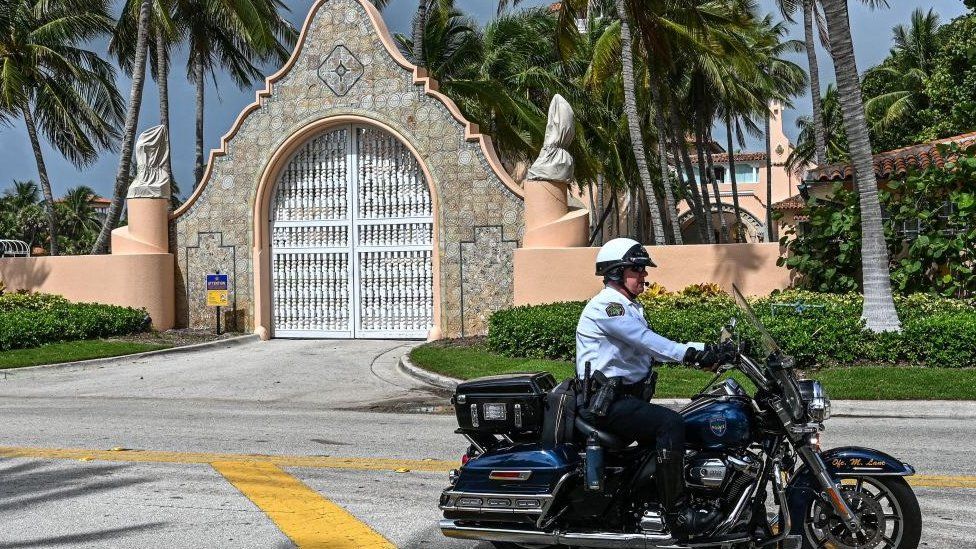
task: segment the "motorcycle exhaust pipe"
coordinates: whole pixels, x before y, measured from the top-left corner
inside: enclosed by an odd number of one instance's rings
[[[678,549],[686,546],[674,544],[674,540],[671,536],[662,534],[631,534],[603,532],[592,533],[584,532],[547,533],[547,532],[505,528],[491,528],[480,526],[459,525],[456,521],[444,519],[439,522],[440,529],[446,537],[475,540],[506,542],[523,544],[556,545],[560,544],[573,546],[614,549],[645,549],[649,547],[663,549]]]

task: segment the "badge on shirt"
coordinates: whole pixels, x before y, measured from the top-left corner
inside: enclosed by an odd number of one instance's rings
[[[607,304],[606,311],[609,317],[614,317],[623,316],[625,312],[622,304],[615,302]]]

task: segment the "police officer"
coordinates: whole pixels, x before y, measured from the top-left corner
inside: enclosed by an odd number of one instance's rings
[[[588,302],[580,318],[577,329],[577,375],[583,379],[588,362],[592,378],[591,386],[595,394],[610,385],[616,389],[609,406],[601,410],[582,410],[581,415],[600,429],[635,440],[642,446],[656,447],[658,467],[656,476],[660,499],[665,508],[668,524],[677,536],[686,537],[704,533],[714,527],[721,518],[717,511],[698,511],[690,507],[683,478],[684,428],[682,416],[669,408],[649,403],[641,389],[651,374],[654,362],[686,362],[710,370],[726,358],[726,349],[701,343],[678,343],[651,331],[643,313],[643,307],[634,299],[644,290],[647,268],[656,266],[641,243],[628,238],[616,238],[606,243],[597,254],[596,274],[604,278],[605,288]]]

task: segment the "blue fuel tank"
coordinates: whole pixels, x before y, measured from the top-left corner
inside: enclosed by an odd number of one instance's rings
[[[691,448],[715,450],[744,447],[751,443],[752,411],[746,399],[722,398],[707,396],[693,402],[681,411],[685,422],[686,446]]]

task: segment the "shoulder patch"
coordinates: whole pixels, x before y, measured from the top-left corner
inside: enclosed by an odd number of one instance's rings
[[[612,302],[607,305],[606,308],[607,315],[610,317],[614,317],[623,316],[625,311],[623,305],[617,302]]]

